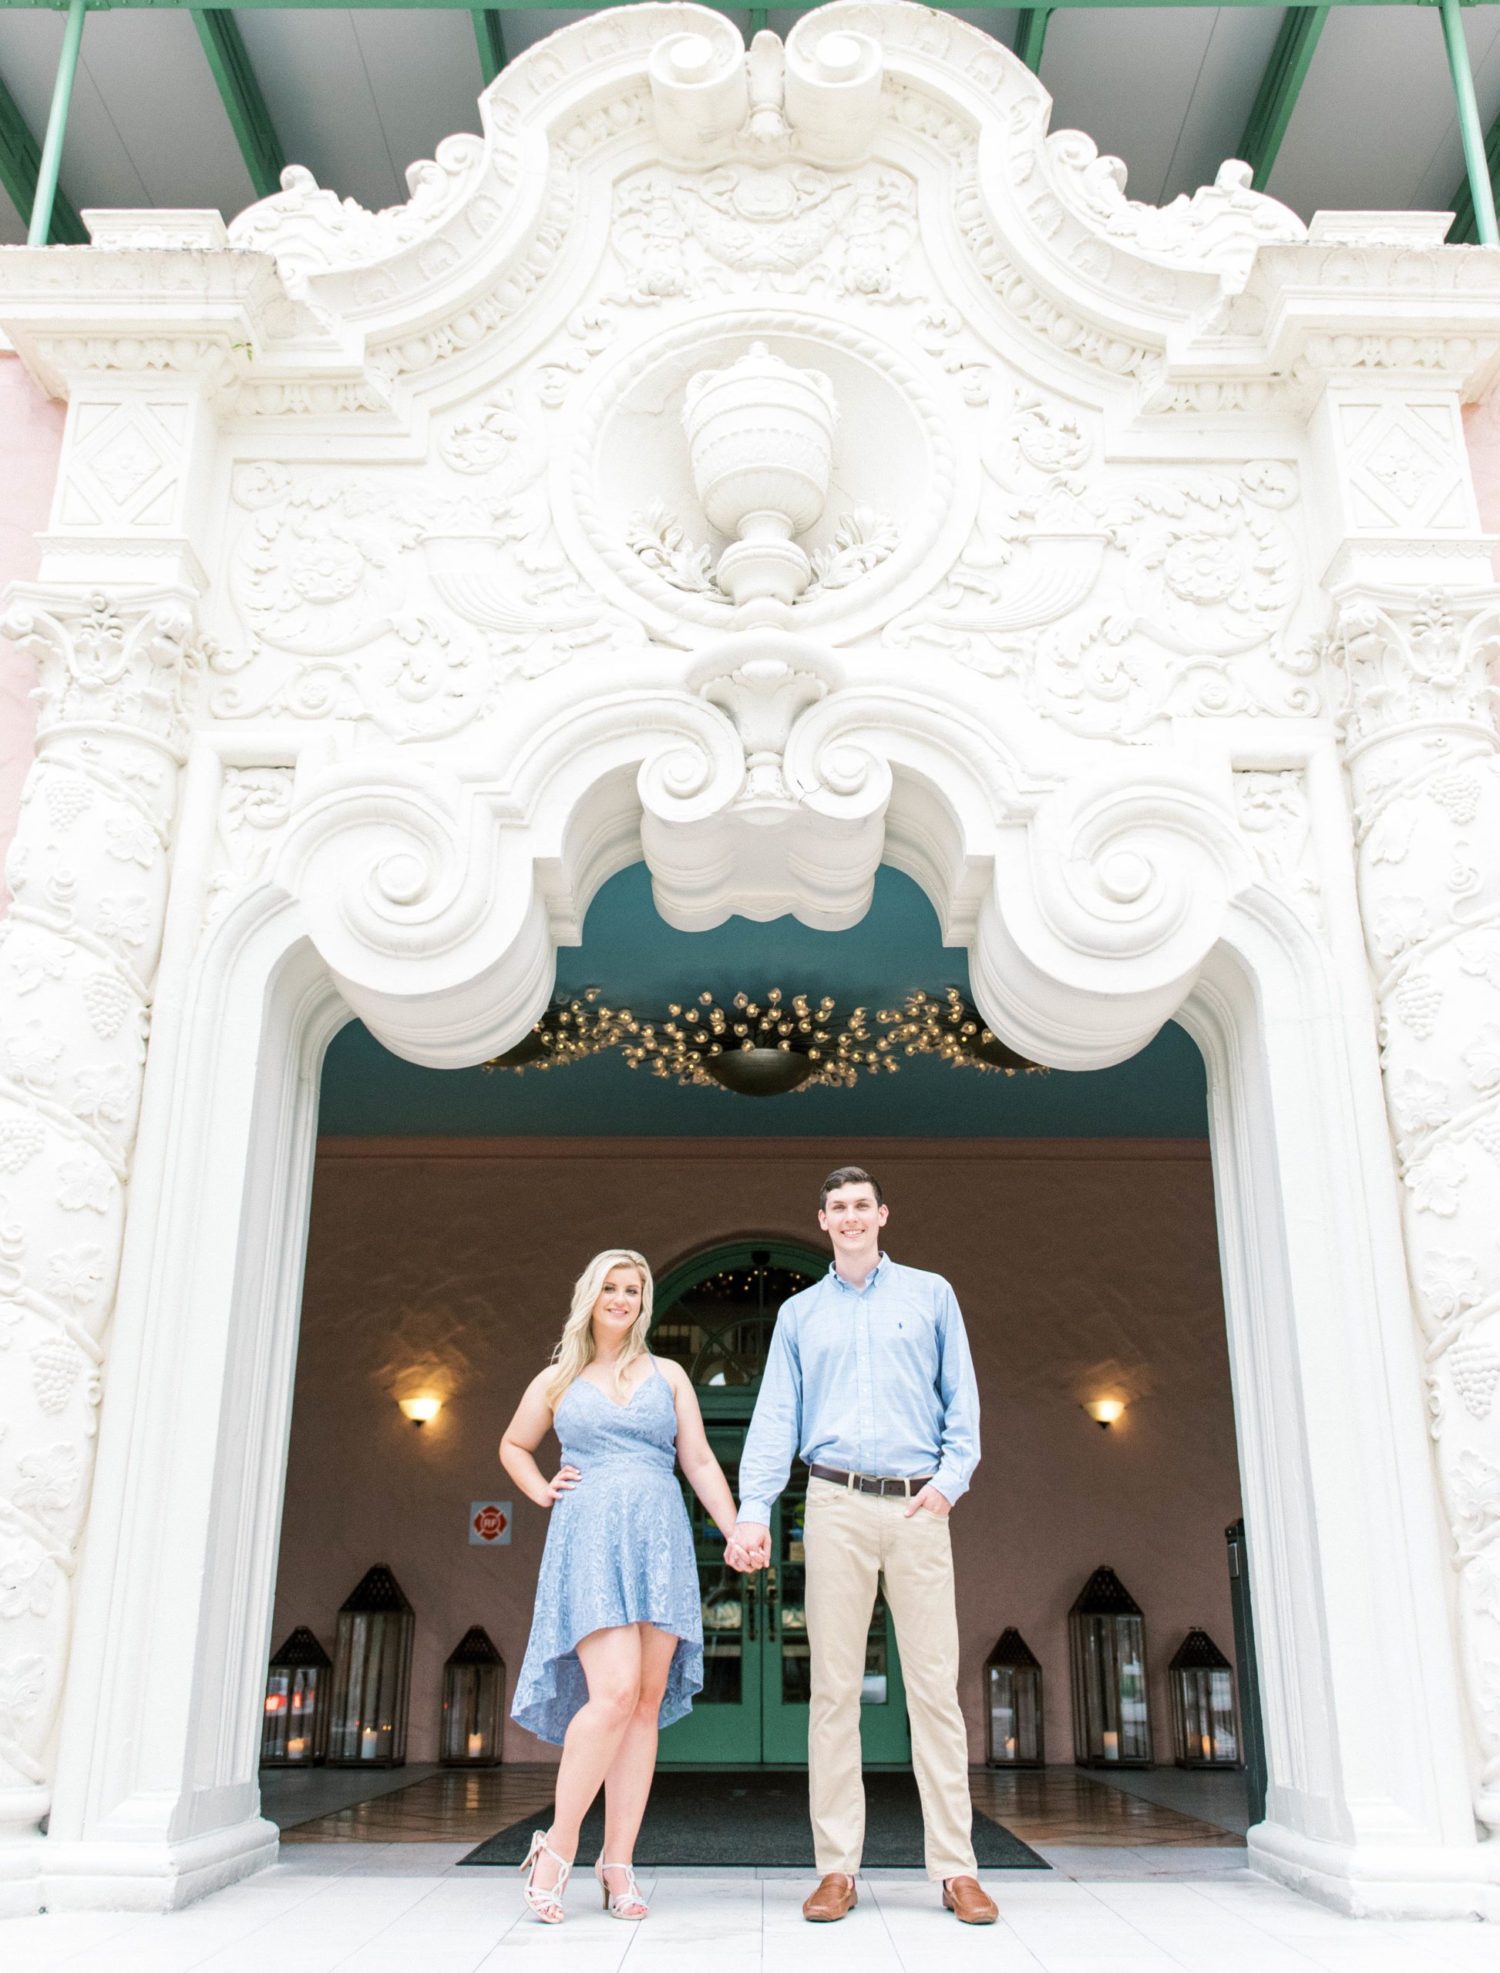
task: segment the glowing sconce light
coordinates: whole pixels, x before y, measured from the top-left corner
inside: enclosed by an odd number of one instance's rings
[[[398,1399],[399,1408],[405,1417],[417,1427],[421,1427],[435,1418],[441,1409],[443,1400],[438,1396],[425,1395]]]
[[[1123,1414],[1126,1408],[1124,1402],[1117,1399],[1097,1399],[1084,1404],[1083,1409],[1100,1427],[1106,1429],[1118,1420]]]

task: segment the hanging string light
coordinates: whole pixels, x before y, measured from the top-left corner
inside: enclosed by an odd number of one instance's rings
[[[617,1048],[630,1067],[685,1086],[720,1087],[747,1096],[781,1094],[808,1087],[853,1088],[863,1076],[896,1073],[904,1056],[935,1055],[949,1065],[1007,1074],[1047,1072],[1011,1049],[984,1024],[973,1004],[953,985],[937,994],[916,988],[899,1007],[872,1012],[861,1005],[842,1013],[832,995],[814,997],[773,987],[755,996],[741,990],[722,1004],[711,991],[700,992],[694,1001],[670,1002],[664,1014],[649,1018],[599,1004],[601,988],[589,987],[580,996],[555,1002],[528,1036],[482,1067],[515,1073],[562,1066]]]
[[[937,997],[920,988],[909,994],[900,1010],[882,1010],[877,1018],[888,1027],[890,1041],[908,1055],[936,1054],[950,1066],[971,1068],[1013,1076],[1019,1073],[1044,1074],[1048,1071],[1010,1048],[985,1025],[974,1005],[952,984]]]

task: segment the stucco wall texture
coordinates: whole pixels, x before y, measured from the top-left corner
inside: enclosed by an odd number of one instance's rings
[[[886,1243],[896,1258],[947,1274],[963,1305],[982,1387],[984,1460],[953,1521],[963,1662],[961,1688],[975,1761],[983,1759],[981,1665],[1003,1626],[1016,1623],[1045,1665],[1049,1758],[1072,1760],[1065,1615],[1094,1566],[1110,1563],[1145,1610],[1157,1759],[1171,1759],[1166,1666],[1188,1626],[1201,1623],[1233,1657],[1223,1529],[1239,1512],[1235,1439],[1207,1145],[1173,1141],[1058,1141],[582,1140],[323,1140],[317,1166],[272,1643],[305,1622],[332,1648],[338,1606],[372,1562],[389,1562],[417,1611],[408,1757],[435,1759],[442,1662],[469,1624],[483,1623],[504,1655],[510,1689],[524,1650],[546,1514],[518,1498],[511,1546],[482,1550],[466,1540],[471,1500],[515,1497],[495,1458],[499,1435],[527,1378],[546,1362],[583,1262],[605,1245],[639,1246],[659,1273],[716,1242],[754,1235],[813,1238],[818,1183],[833,1164],[860,1158],[881,1176],[893,1210]],[[447,1396],[437,1421],[418,1430],[402,1417],[395,1399],[427,1388]],[[1079,1406],[1098,1394],[1130,1398],[1122,1423],[1102,1431]],[[553,1751],[509,1725],[504,1755],[514,1762],[553,1758]]]
[[[45,398],[12,352],[0,350],[0,597],[9,581],[34,574],[39,558],[38,534],[47,524],[62,443],[65,405]],[[0,917],[11,901],[3,876],[3,860],[14,832],[17,805],[33,751],[34,720],[28,696],[35,677],[33,661],[0,638]],[[1465,415],[1465,431],[1483,526],[1500,536],[1500,392],[1497,388],[1482,405],[1469,407]],[[1495,551],[1496,578],[1500,581],[1500,546]]]
[[[45,527],[51,503],[63,433],[65,405],[45,398],[13,353],[0,354],[0,594],[11,581],[35,574],[40,554],[37,534]],[[35,681],[34,660],[0,637],[0,914],[9,906],[9,891],[3,876],[3,858],[14,833],[18,803],[33,753],[34,716],[29,694]]]

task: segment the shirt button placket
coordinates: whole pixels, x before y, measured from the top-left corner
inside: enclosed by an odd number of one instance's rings
[[[870,1337],[870,1303],[868,1293],[861,1292],[856,1298],[856,1336],[859,1436],[859,1472],[869,1474],[879,1470],[875,1460],[875,1428]]]

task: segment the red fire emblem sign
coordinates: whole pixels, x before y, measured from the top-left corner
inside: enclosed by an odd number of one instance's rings
[[[510,1503],[490,1502],[472,1502],[470,1513],[470,1543],[485,1546],[508,1543],[510,1538],[511,1512]]]

